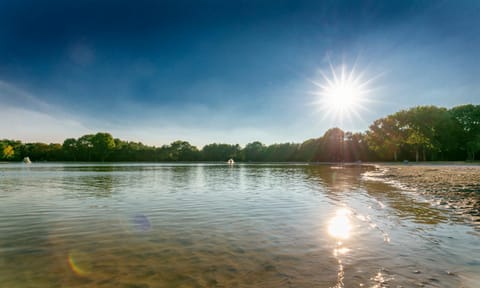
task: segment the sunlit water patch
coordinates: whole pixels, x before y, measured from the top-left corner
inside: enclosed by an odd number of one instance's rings
[[[0,166],[0,287],[398,287],[475,287],[480,280],[479,236],[470,226],[452,220],[445,210],[439,210],[386,183],[366,179],[363,174],[373,168],[359,166],[336,168],[319,165],[283,165],[165,164],[35,164],[29,165],[5,164]]]

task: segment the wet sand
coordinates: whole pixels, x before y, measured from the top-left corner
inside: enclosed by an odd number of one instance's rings
[[[385,164],[376,166],[383,171],[383,177],[388,181],[395,182],[408,189],[414,190],[423,195],[428,199],[433,201],[434,205],[451,210],[460,215],[475,223],[475,226],[480,225],[480,165],[424,165],[420,164],[392,165]]]

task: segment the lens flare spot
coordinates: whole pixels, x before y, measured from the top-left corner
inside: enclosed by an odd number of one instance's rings
[[[134,226],[137,231],[145,232],[151,229],[151,225],[149,220],[145,215],[141,214],[138,214],[134,216],[133,221]]]
[[[89,260],[89,258],[87,254],[79,251],[71,251],[69,252],[67,260],[70,268],[76,275],[84,277],[90,274],[91,268],[91,264]]]
[[[328,227],[328,234],[337,239],[345,239],[349,238],[351,229],[351,224],[349,219],[350,211],[347,209],[343,208],[339,210],[338,210],[333,218],[329,220]]]

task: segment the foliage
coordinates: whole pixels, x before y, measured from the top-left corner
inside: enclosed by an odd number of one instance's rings
[[[10,145],[5,145],[3,149],[3,158],[5,159],[9,159],[13,158],[14,154],[14,150],[12,146]]]
[[[246,145],[247,146],[243,149],[244,159],[245,161],[252,162],[260,162],[264,160],[265,156],[266,149],[267,147],[259,141],[255,141]]]
[[[207,161],[225,161],[225,159],[232,159],[236,161],[240,161],[244,159],[242,154],[240,145],[221,144],[213,143],[214,144],[209,144],[203,147],[201,151],[201,159]]]
[[[186,141],[178,141],[159,147],[145,145],[140,142],[125,141],[113,138],[109,133],[102,132],[84,135],[77,139],[68,138],[62,144],[28,143],[24,144],[14,140],[0,140],[0,161],[19,161],[28,156],[34,161],[215,161],[225,161],[231,158],[236,161],[259,162],[289,162],[293,161],[306,162],[314,161],[329,162],[377,161],[420,160],[480,160],[480,105],[463,105],[449,109],[432,106],[420,106],[400,111],[374,121],[365,133],[346,132],[338,128],[329,129],[320,137],[307,140],[302,143],[286,143],[267,145],[257,141],[247,144],[243,149],[238,145],[215,143],[206,145],[200,150]]]
[[[480,117],[480,106],[466,105],[453,108],[449,110],[433,106],[421,106],[401,111],[375,121],[366,133],[368,145],[371,150],[376,152],[379,160],[396,160],[396,156],[392,159],[392,155],[400,155],[403,159],[414,160],[466,160],[467,155],[466,151],[471,151],[471,160],[475,159],[473,150],[478,152],[476,136],[480,134],[478,128]]]
[[[452,117],[453,115],[454,120],[460,129],[459,137],[463,143],[465,143],[464,149],[467,153],[467,157],[471,160],[475,160],[475,153],[480,152],[480,105],[469,105],[464,105],[455,107],[451,109]]]
[[[403,144],[401,140],[404,136],[404,132],[400,126],[400,121],[391,115],[384,118],[378,119],[370,126],[370,130],[366,132],[366,141],[368,142],[370,149],[378,153],[381,158],[388,160],[392,160],[396,161],[398,152],[402,144]]]

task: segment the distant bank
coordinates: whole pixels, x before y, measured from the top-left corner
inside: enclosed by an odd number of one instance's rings
[[[0,140],[0,161],[21,161],[27,156],[33,161],[46,161],[143,162],[210,161],[227,161],[231,159],[236,162],[324,162],[411,161],[480,161],[480,105],[469,105],[456,106],[450,109],[433,106],[421,106],[400,111],[374,121],[364,133],[346,132],[339,128],[330,128],[322,137],[309,139],[301,143],[286,143],[266,145],[257,140],[242,147],[238,144],[229,144],[217,143],[209,144],[200,149],[185,141],[180,140],[158,147],[145,145],[140,142],[125,141],[115,138],[109,133],[102,132],[82,136],[76,139],[72,138],[67,139],[61,144],[25,143],[15,140]]]

